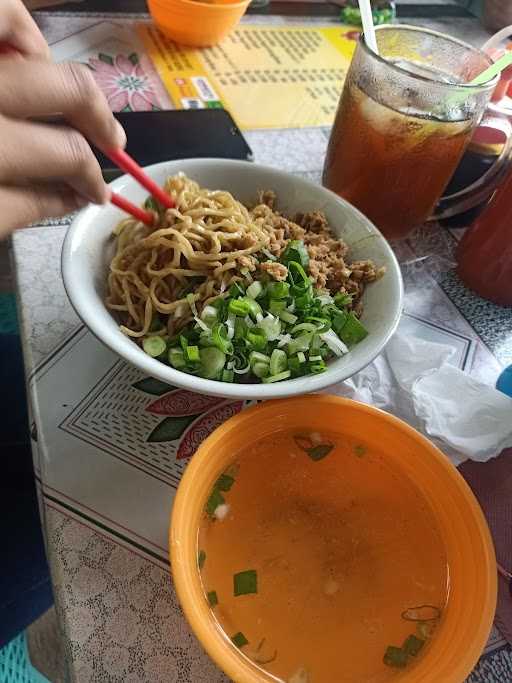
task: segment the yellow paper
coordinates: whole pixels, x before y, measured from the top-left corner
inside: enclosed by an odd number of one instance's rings
[[[241,129],[276,128],[298,128],[312,126],[326,126],[332,124],[345,75],[356,44],[358,30],[342,26],[325,28],[301,27],[278,27],[266,25],[240,25],[219,45],[201,50],[176,45],[150,24],[138,24],[137,29],[146,49],[177,108],[228,108]]]

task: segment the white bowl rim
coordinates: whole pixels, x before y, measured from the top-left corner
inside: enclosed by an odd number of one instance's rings
[[[243,170],[248,167],[288,179],[292,178],[299,184],[327,194],[354,213],[380,238],[388,260],[387,274],[394,277],[398,286],[398,292],[387,329],[362,365],[356,370],[339,369],[330,365],[325,372],[267,384],[259,383],[237,384],[205,379],[176,370],[149,356],[119,331],[122,336],[133,345],[133,352],[121,353],[116,342],[117,335],[105,334],[91,310],[76,292],[80,292],[80,283],[75,274],[73,266],[72,244],[74,236],[89,222],[88,214],[99,209],[95,205],[87,207],[79,212],[68,229],[64,239],[61,255],[61,269],[64,287],[70,302],[78,316],[95,337],[121,358],[134,365],[148,375],[176,387],[189,390],[193,392],[235,400],[260,400],[285,397],[316,392],[343,381],[370,364],[380,353],[397,328],[402,312],[404,288],[400,267],[393,251],[386,240],[370,220],[351,204],[326,188],[299,176],[270,166],[246,161],[217,158],[192,158],[161,162],[145,167],[146,173],[173,164],[182,164],[214,167],[221,165]],[[121,189],[126,180],[134,180],[125,174],[108,183],[113,192]]]

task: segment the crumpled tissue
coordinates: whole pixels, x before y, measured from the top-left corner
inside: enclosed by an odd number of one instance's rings
[[[427,436],[457,465],[467,459],[483,462],[497,456],[505,448],[512,446],[512,399],[493,388],[473,378],[450,363],[456,351],[448,345],[428,341],[398,332],[389,342],[384,352],[367,367],[346,381],[331,388],[326,392],[345,396],[379,407],[399,417]]]

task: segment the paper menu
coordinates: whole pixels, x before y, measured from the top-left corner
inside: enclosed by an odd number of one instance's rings
[[[359,35],[357,30],[343,26],[326,28],[306,27],[279,27],[268,25],[240,25],[220,44],[211,48],[197,49],[178,46],[149,24],[138,24],[137,31],[164,84],[177,108],[200,108],[223,107],[229,109],[241,129],[276,128],[299,128],[313,126],[327,126],[332,124],[344,78]]]

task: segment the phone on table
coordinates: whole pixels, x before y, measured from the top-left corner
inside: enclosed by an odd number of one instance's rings
[[[200,157],[213,157],[252,161],[253,157],[251,149],[228,111],[221,109],[206,109],[202,110],[180,110],[137,112],[116,112],[115,116],[123,126],[127,135],[127,145],[126,150],[142,167],[164,161]],[[106,180],[109,181],[122,174],[100,151],[94,150]]]

